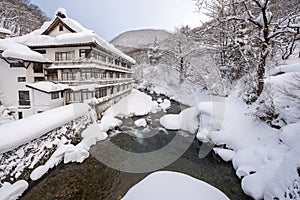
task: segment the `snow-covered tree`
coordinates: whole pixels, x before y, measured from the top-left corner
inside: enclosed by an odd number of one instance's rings
[[[187,78],[188,74],[188,70],[191,66],[191,59],[196,55],[199,48],[198,43],[191,38],[179,30],[175,33],[169,38],[164,41],[160,44],[161,62],[168,65],[178,71],[179,75],[179,83],[183,83],[183,81]]]
[[[275,9],[276,2],[269,0],[209,0],[197,0],[197,5],[201,8],[205,7],[207,15],[213,18],[206,30],[211,29],[217,31],[213,34],[218,35],[216,43],[220,53],[220,66],[225,68],[225,72],[229,67],[237,67],[233,71],[246,73],[254,78],[253,88],[248,89],[247,102],[254,102],[262,92],[264,87],[264,78],[266,68],[278,49],[283,46],[289,51],[294,49],[293,40],[297,39],[299,35],[299,18],[300,14],[296,8],[292,8],[288,1],[289,9],[295,9],[287,14],[286,12],[279,13]],[[237,64],[241,64],[242,68],[238,67]],[[283,1],[279,1],[284,6]],[[232,75],[232,70],[228,72]],[[242,63],[236,62],[237,61],[242,61]],[[297,3],[295,7],[299,7]],[[273,13],[278,13],[275,16]],[[290,35],[293,35],[292,40]]]
[[[0,27],[3,27],[10,30],[16,35],[22,35],[30,32],[36,29],[40,28],[44,21],[48,20],[49,18],[35,5],[31,4],[29,0],[1,0],[0,3]]]

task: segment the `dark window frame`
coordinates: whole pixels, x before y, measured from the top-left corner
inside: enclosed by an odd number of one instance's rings
[[[60,98],[59,92],[51,92],[51,100],[55,100]]]
[[[26,82],[26,77],[17,77],[17,81],[20,82]]]
[[[22,106],[30,106],[30,95],[29,91],[21,90],[22,91],[18,91],[19,99],[19,105]]]
[[[36,73],[44,73],[43,66],[43,64],[41,63],[34,63],[33,66],[33,72]]]

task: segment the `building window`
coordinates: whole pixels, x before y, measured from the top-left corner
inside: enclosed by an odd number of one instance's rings
[[[34,73],[43,73],[43,64],[41,63],[34,63],[33,69]]]
[[[91,79],[92,77],[92,71],[93,70],[89,69],[84,70],[84,68],[81,72],[81,77],[84,79]]]
[[[82,58],[87,58],[89,55],[91,51],[90,49],[80,49],[79,52],[79,57]]]
[[[29,91],[19,91],[19,105],[22,106],[30,106],[30,100]]]
[[[45,78],[43,77],[34,77],[34,82],[38,82],[45,81]]]
[[[114,59],[110,58],[108,59],[109,63],[113,64],[114,63]]]
[[[72,60],[73,56],[72,57],[73,53],[74,52],[56,52],[55,55],[55,61],[68,61]]]
[[[63,31],[63,25],[59,25],[59,31]]]
[[[26,77],[18,77],[17,80],[18,78],[18,82],[26,82]]]
[[[106,73],[104,72],[100,74],[100,78],[102,79],[106,79]]]
[[[100,97],[104,97],[107,96],[107,88],[100,88]]]
[[[62,75],[62,80],[65,81],[76,80],[76,74],[71,72],[63,72]]]
[[[85,100],[93,98],[93,92],[86,90],[82,90],[82,95],[83,99],[81,100]]]
[[[14,63],[10,63],[10,67],[12,68],[16,68],[25,67],[23,63],[21,62],[12,62]]]
[[[59,92],[53,92],[55,93],[51,93],[51,98],[52,100],[60,98],[59,97]]]
[[[112,80],[113,76],[113,72],[110,72],[109,74],[109,78],[111,78]]]
[[[46,77],[47,75],[47,80],[50,81],[57,81],[58,80],[58,76],[57,71],[53,70],[47,70],[46,73],[47,71]]]

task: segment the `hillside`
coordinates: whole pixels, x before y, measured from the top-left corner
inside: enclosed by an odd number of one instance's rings
[[[50,19],[35,5],[31,4],[29,0],[0,0],[0,27],[2,27],[11,30],[13,34],[18,35],[23,35],[41,27],[42,23]]]
[[[170,37],[171,33],[167,32],[166,30],[147,29],[143,29],[139,30],[135,30],[129,31],[122,33],[112,40],[110,42],[118,48],[126,52],[130,51],[134,49],[144,48],[148,46],[154,42],[155,41],[160,42]]]

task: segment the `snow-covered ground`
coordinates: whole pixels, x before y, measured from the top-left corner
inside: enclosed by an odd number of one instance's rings
[[[131,188],[127,193],[122,199],[125,200],[162,200],[166,200],[170,199],[175,200],[181,200],[185,199],[192,200],[197,200],[201,199],[210,200],[229,200],[229,198],[222,192],[216,188],[202,181],[181,173],[164,171],[152,173],[143,180]]]
[[[284,73],[273,77],[269,77],[266,81],[266,88],[272,87],[270,92],[274,102],[276,110],[282,118],[284,118],[286,124],[280,129],[271,128],[268,124],[255,118],[255,112],[258,105],[256,104],[249,106],[242,102],[237,92],[222,100],[214,101],[200,102],[197,106],[193,107],[193,111],[188,109],[183,111],[189,113],[182,117],[182,114],[176,115],[167,115],[161,118],[161,124],[168,129],[180,129],[188,123],[190,126],[199,127],[197,138],[204,142],[210,142],[218,146],[223,146],[223,148],[217,147],[212,150],[226,161],[232,161],[237,176],[242,179],[242,188],[246,194],[256,199],[300,199],[300,191],[299,187],[300,179],[300,139],[299,135],[300,127],[300,118],[299,105],[294,101],[279,90],[279,87],[285,87],[289,89],[298,84],[297,75],[300,62],[298,58],[298,63],[294,63],[276,68],[275,71],[279,70]],[[200,114],[200,121],[190,120],[191,116],[195,116]],[[292,94],[299,97],[299,91],[292,89]],[[206,148],[199,151],[206,151]]]
[[[74,146],[79,138],[79,133],[95,120],[96,114],[92,111],[89,112],[89,106],[85,104],[75,104],[55,109],[20,120],[4,124],[0,126],[1,135],[6,135],[1,140],[0,169],[0,199],[17,199],[28,187],[27,179],[29,174],[34,181],[47,172],[46,167],[40,167],[47,165],[48,169],[55,166],[64,159],[65,162],[75,161],[80,162],[88,155],[88,146],[93,142],[90,142],[90,132],[85,134],[82,144]],[[14,182],[21,179],[26,179],[23,181]],[[86,151],[81,149],[87,149]]]
[[[165,65],[151,66],[153,65],[142,65],[137,67],[135,74],[136,78],[143,81],[137,85],[137,89],[146,89],[154,92],[158,94],[162,94],[174,100],[186,105],[193,106],[197,105],[198,102],[203,101],[209,101],[210,97],[209,92],[203,89],[203,85],[199,85],[186,81],[180,85],[178,82],[179,73],[175,70]]]

